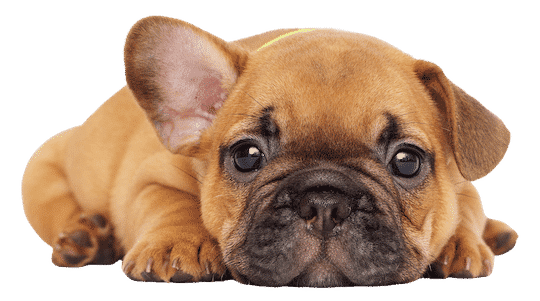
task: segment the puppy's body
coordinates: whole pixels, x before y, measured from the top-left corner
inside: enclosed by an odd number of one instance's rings
[[[435,64],[416,60],[385,43],[368,36],[332,30],[295,31],[282,29],[229,44],[187,23],[164,18],[148,18],[135,25],[126,42],[126,73],[129,87],[121,89],[81,126],[61,133],[42,146],[30,160],[23,182],[23,199],[27,217],[42,239],[54,248],[52,261],[59,266],[80,266],[92,263],[111,263],[123,257],[124,272],[133,279],[151,281],[200,281],[224,278],[227,270],[238,281],[263,285],[305,285],[309,286],[374,285],[409,282],[423,275],[438,277],[477,277],[491,274],[494,255],[511,250],[518,236],[509,226],[484,216],[478,194],[470,182],[488,173],[503,157],[510,135],[500,120],[449,81]]]

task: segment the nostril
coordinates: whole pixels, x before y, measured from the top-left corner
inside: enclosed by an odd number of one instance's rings
[[[344,218],[341,218],[338,213],[338,208],[334,208],[331,213],[330,219],[331,217],[332,221],[335,225],[339,225],[343,222]]]
[[[336,224],[341,224],[344,220],[348,218],[351,213],[351,209],[350,207],[345,205],[346,204],[340,204],[333,208],[331,213],[331,217]]]
[[[308,221],[311,220],[317,216],[317,208],[308,204],[306,204],[307,202],[305,201],[301,201],[305,204],[301,204],[299,209],[298,212],[299,216],[303,219]]]
[[[332,208],[331,213],[331,217],[334,219],[339,219],[338,212],[338,208],[336,207],[334,208]]]

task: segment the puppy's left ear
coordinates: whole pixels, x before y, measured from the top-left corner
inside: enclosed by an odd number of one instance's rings
[[[448,80],[440,68],[432,63],[419,60],[415,66],[416,75],[424,85],[441,112],[448,130],[449,139],[460,171],[464,178],[471,181],[478,179],[488,174],[502,159],[507,149],[510,139],[510,133],[500,119],[488,110],[472,97]]]
[[[185,149],[198,143],[202,132],[211,125],[218,109],[220,108],[237,80],[247,59],[247,52],[212,35],[188,23],[178,20],[162,17],[148,17],[136,23],[128,35],[125,47],[126,78],[129,87],[153,124],[162,143],[173,153],[185,153]]]

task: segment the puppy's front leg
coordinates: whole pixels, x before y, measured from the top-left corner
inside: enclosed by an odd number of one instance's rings
[[[158,282],[162,281],[173,282],[205,281],[220,280],[226,272],[221,256],[219,246],[204,227],[201,218],[199,201],[197,197],[185,192],[158,184],[149,184],[139,193],[132,208],[128,209],[128,215],[136,229],[134,238],[135,242],[129,250],[123,260],[123,269],[127,276],[134,280],[151,281]]]
[[[460,220],[457,228],[454,234],[449,240],[439,255],[436,261],[430,265],[426,273],[426,277],[437,278],[444,278],[448,277],[463,278],[469,278],[484,277],[490,275],[493,269],[495,255],[499,255],[511,249],[514,245],[517,239],[517,233],[505,224],[501,222],[489,219],[485,216],[478,193],[474,187],[470,182],[461,182],[461,188],[457,194],[459,209],[459,216]]]

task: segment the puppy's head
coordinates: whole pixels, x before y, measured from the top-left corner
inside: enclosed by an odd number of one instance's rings
[[[227,43],[189,24],[171,19],[154,17],[142,20],[132,30],[126,43],[126,72],[129,87],[147,113],[164,145],[172,152],[195,157],[207,165],[201,190],[201,209],[205,226],[219,242],[226,265],[237,280],[260,285],[338,286],[343,285],[377,285],[407,282],[418,278],[451,236],[458,220],[455,185],[464,180],[474,180],[488,174],[503,157],[509,142],[509,133],[499,119],[448,80],[435,64],[416,60],[383,42],[367,36],[332,30],[317,30],[288,36],[256,51],[267,39],[259,37],[234,43]]]

